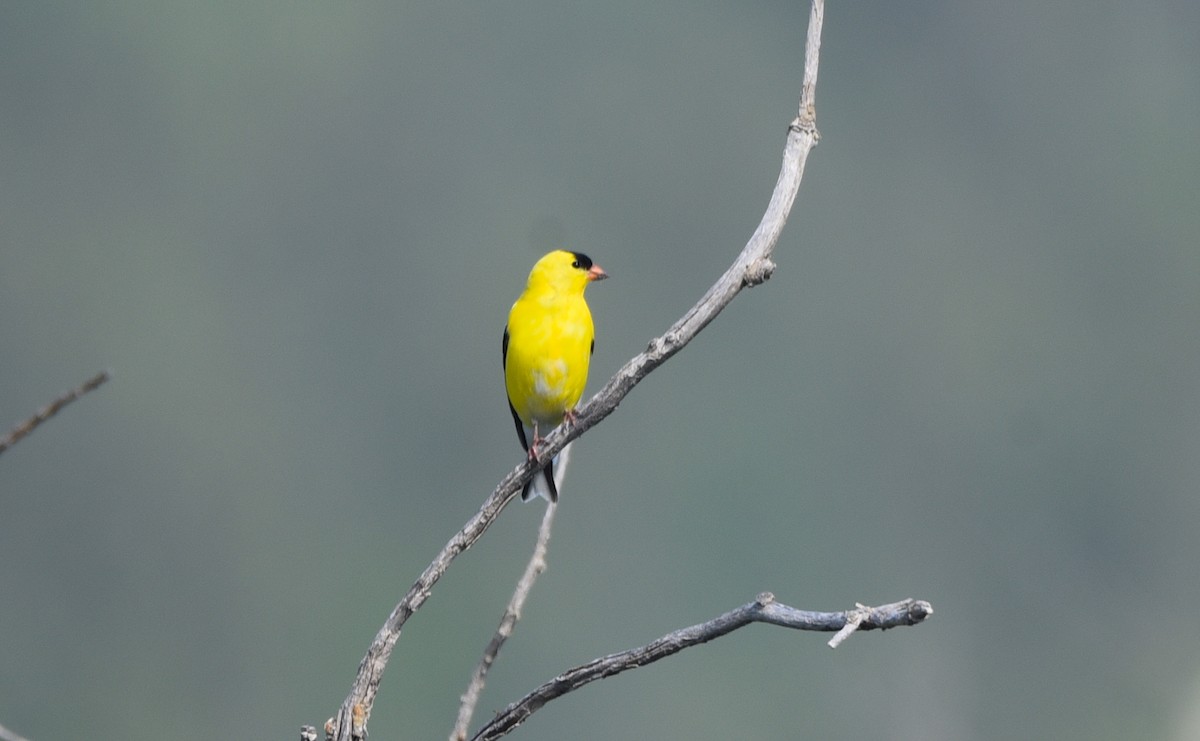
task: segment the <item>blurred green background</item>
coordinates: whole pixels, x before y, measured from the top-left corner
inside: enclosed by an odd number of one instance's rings
[[[0,12],[0,427],[6,428],[93,373],[109,367],[114,379],[0,457],[0,723],[32,739],[290,738],[336,711],[371,636],[428,560],[522,456],[502,394],[499,343],[504,317],[536,257],[557,245],[587,252],[613,276],[588,292],[598,328],[591,391],[688,308],[742,247],[767,203],[799,92],[808,5],[801,2],[421,3],[417,2],[8,2]],[[555,701],[516,733],[521,738],[1200,739],[1200,536],[1200,197],[1200,6],[1190,0],[1150,2],[875,3],[829,3],[817,94],[821,134],[768,284],[747,293],[577,445],[545,573],[487,688],[476,723],[564,668],[711,617],[770,589],[785,603],[816,610],[924,597],[938,612],[926,626],[858,636],[831,652],[824,637],[759,626]],[[514,505],[479,545],[459,560],[404,632],[371,719],[372,738],[445,738],[467,678],[529,553],[542,507]]]

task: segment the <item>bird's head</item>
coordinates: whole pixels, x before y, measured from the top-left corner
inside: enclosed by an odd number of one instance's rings
[[[573,292],[582,293],[588,283],[607,278],[607,273],[597,265],[585,254],[563,250],[558,250],[549,253],[543,257],[534,265],[529,278],[529,286],[543,285],[557,292]]]

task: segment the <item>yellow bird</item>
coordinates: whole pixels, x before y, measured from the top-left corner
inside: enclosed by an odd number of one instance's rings
[[[510,408],[521,443],[531,459],[536,459],[538,445],[544,441],[538,431],[548,431],[573,416],[573,409],[580,400],[587,380],[590,358],[594,348],[594,324],[583,294],[588,283],[606,278],[607,274],[587,256],[581,253],[558,250],[547,254],[534,265],[525,288],[510,311],[502,345],[505,384]],[[558,494],[554,479],[554,461],[549,461],[539,476],[535,476],[522,492],[522,500],[527,501],[536,495],[556,503]]]

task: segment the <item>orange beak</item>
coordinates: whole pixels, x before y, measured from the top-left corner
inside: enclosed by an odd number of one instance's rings
[[[591,268],[588,269],[587,274],[587,281],[597,281],[605,279],[609,277],[607,273],[598,265],[593,264]]]

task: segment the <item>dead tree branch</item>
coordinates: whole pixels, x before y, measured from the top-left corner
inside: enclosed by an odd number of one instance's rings
[[[838,612],[815,612],[800,610],[775,602],[772,594],[764,593],[754,601],[703,623],[672,632],[644,646],[598,658],[568,670],[537,688],[499,713],[473,737],[471,741],[492,741],[509,733],[547,703],[594,681],[647,665],[691,647],[713,640],[754,622],[760,622],[800,630],[833,632],[853,624],[858,631],[890,628],[921,623],[934,612],[928,602],[910,599],[874,608],[859,605],[853,610]]]
[[[98,387],[109,379],[108,372],[101,372],[86,381],[78,387],[61,395],[48,404],[37,411],[34,415],[15,427],[0,440],[0,454],[19,441],[33,432],[36,428],[59,412],[65,406]]]
[[[467,737],[472,717],[486,682],[486,676],[505,642],[511,635],[520,616],[525,602],[537,578],[546,568],[546,555],[557,504],[549,503],[546,507],[533,553],[502,617],[498,629],[486,648],[461,699],[461,704],[455,725],[449,737],[449,741],[464,741]],[[554,472],[557,480],[561,467]]]
[[[641,380],[684,347],[745,288],[757,285],[770,277],[776,265],[770,260],[798,191],[808,155],[820,137],[815,122],[815,97],[821,28],[823,20],[823,0],[812,0],[805,53],[805,68],[798,116],[789,124],[780,174],[761,222],[734,262],[698,302],[662,335],[650,341],[647,350],[628,361],[599,392],[578,409],[575,424],[560,426],[547,437],[537,462],[523,461],[499,483],[475,515],[452,537],[412,585],[381,627],[360,663],[353,687],[336,714],[326,725],[330,736],[340,741],[362,738],[384,671],[405,622],[426,602],[433,588],[455,558],[478,540],[531,476],[566,445],[606,418]]]
[[[535,544],[533,553],[518,583],[502,617],[498,629],[486,648],[463,695],[455,725],[448,741],[462,741],[466,739],[472,717],[486,682],[486,676],[504,644],[511,635],[519,619],[524,605],[537,579],[546,568],[546,557],[557,504],[549,503],[546,507]],[[555,487],[561,489],[570,460],[571,445],[567,445],[560,453],[555,468]]]

